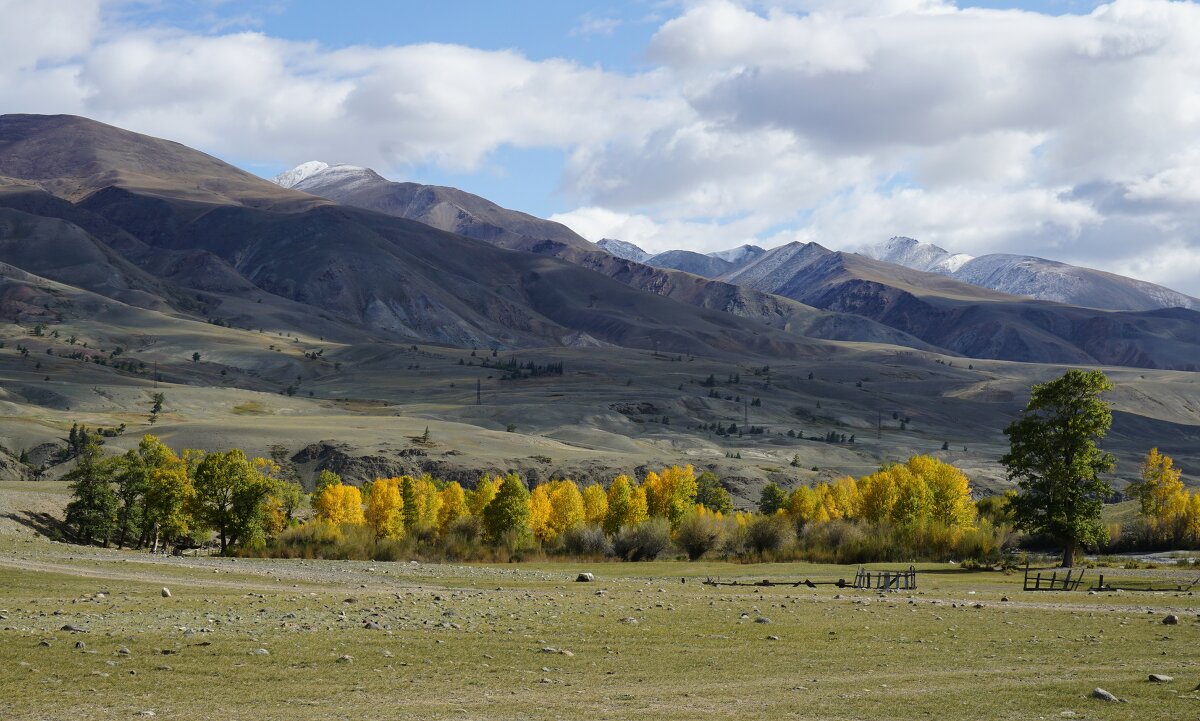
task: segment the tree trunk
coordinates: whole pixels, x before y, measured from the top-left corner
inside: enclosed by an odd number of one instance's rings
[[[1061,567],[1066,568],[1072,568],[1076,554],[1078,545],[1076,539],[1067,539],[1065,542],[1062,562]]]

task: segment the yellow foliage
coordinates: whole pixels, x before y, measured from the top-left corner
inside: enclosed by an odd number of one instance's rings
[[[698,488],[693,466],[688,465],[684,467],[674,466],[662,469],[661,473],[649,472],[641,486],[645,493],[649,516],[666,518],[676,528],[683,517],[694,505]]]
[[[631,495],[630,508],[627,520],[627,525],[637,525],[645,522],[650,519],[648,508],[648,503],[646,489],[640,486],[632,490]]]
[[[469,514],[465,491],[458,482],[451,482],[440,491],[440,504],[437,514],[439,531],[443,532],[456,520]]]
[[[363,524],[365,520],[362,507],[362,498],[360,490],[354,486],[338,483],[326,486],[313,501],[313,506],[317,519],[336,524]]]
[[[550,499],[550,490],[547,484],[542,484],[532,490],[529,500],[530,512],[529,521],[530,529],[536,538],[544,542],[550,540],[554,535],[550,526],[550,518],[552,510]]]
[[[584,507],[583,498],[576,484],[569,480],[559,480],[542,484],[535,488],[530,497],[530,526],[535,536],[544,542],[552,541],[568,529],[583,522],[584,518]]]
[[[584,511],[584,522],[590,525],[602,525],[607,515],[608,509],[608,501],[605,489],[599,484],[592,484],[583,489],[582,496]]]
[[[403,503],[400,491],[400,483],[398,478],[377,479],[367,488],[365,516],[366,523],[372,528],[376,538],[399,538],[404,535],[403,516]]]
[[[954,466],[930,456],[919,455],[910,458],[907,465],[914,475],[924,480],[929,490],[929,516],[932,521],[940,523],[952,529],[966,529],[971,527],[975,521],[976,511],[971,496],[969,480],[963,472]]]
[[[1152,448],[1142,463],[1140,482],[1131,483],[1127,491],[1140,501],[1141,513],[1150,523],[1156,540],[1173,540],[1177,533],[1186,536],[1187,514],[1190,502],[1189,495],[1181,481],[1181,469],[1175,468],[1171,457],[1160,453],[1157,448]]]
[[[470,514],[477,516],[482,516],[484,508],[495,498],[499,486],[503,479],[498,475],[493,478],[484,475],[475,488],[468,496],[467,503]]]

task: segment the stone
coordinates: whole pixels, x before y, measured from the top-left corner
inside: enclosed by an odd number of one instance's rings
[[[1152,673],[1148,677],[1148,681],[1154,683],[1168,683],[1174,681],[1174,677],[1168,675]]]
[[[131,651],[126,647],[122,647],[116,650],[117,655],[127,656],[131,655]]]
[[[252,651],[251,654],[254,655],[265,656],[270,655],[269,650],[264,648],[259,648]]]
[[[374,621],[368,621],[364,623],[364,628],[370,630],[382,630],[383,627],[378,623]]]
[[[1117,702],[1121,700],[1111,693],[1104,689],[1099,687],[1097,687],[1092,690],[1091,696],[1092,698],[1109,702]]]
[[[631,617],[626,617],[621,620],[621,623],[629,625],[638,625],[638,619]]]
[[[171,592],[168,587],[162,587],[161,592],[161,596],[164,598],[171,598],[172,596]]]
[[[60,630],[62,631],[74,633],[86,633],[89,631],[87,629],[69,624],[65,624],[67,625],[62,626]]]
[[[766,638],[771,641],[779,641],[780,637],[776,635],[768,635]]]
[[[336,658],[336,662],[340,663],[344,663],[348,664],[353,662],[353,658],[350,654],[345,654]]]
[[[1179,625],[1179,619],[1177,615],[1173,614],[1169,614],[1162,619],[1162,623],[1165,625]]]
[[[770,618],[760,616],[755,619],[755,623],[760,624],[770,624],[771,622]]]
[[[578,574],[576,578],[576,582],[594,582],[594,575],[589,572],[584,572]]]
[[[81,649],[81,650],[86,648],[86,644],[82,641],[77,641],[74,647],[77,649]]]

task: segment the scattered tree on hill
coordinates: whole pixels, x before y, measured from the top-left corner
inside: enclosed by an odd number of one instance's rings
[[[1007,467],[1009,479],[1017,479],[1020,490],[1012,505],[1017,526],[1022,529],[1050,534],[1063,545],[1062,567],[1070,567],[1080,546],[1105,540],[1108,533],[1100,518],[1103,501],[1112,494],[1111,486],[1099,476],[1115,467],[1115,458],[1099,449],[1096,442],[1105,436],[1112,423],[1111,409],[1099,395],[1113,387],[1102,371],[1069,370],[1058,379],[1033,386],[1031,397],[1020,418],[1004,429],[1012,448],[1000,461]]]

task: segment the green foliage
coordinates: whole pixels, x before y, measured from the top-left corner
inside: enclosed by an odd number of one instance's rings
[[[696,478],[697,486],[696,503],[711,511],[723,514],[730,514],[733,510],[732,498],[728,491],[724,488],[716,474],[710,471],[706,471]]]
[[[614,552],[617,556],[629,561],[650,561],[656,558],[671,546],[671,526],[666,518],[655,518],[635,526],[624,526],[613,539]]]
[[[94,443],[85,443],[81,448],[76,467],[63,478],[71,483],[72,499],[67,505],[65,519],[66,524],[72,528],[77,538],[85,543],[100,542],[107,546],[110,539],[116,528],[118,501],[112,485],[114,470],[112,464],[102,459],[100,447]]]
[[[194,477],[196,518],[218,532],[221,554],[227,554],[229,547],[243,540],[251,540],[263,522],[263,502],[273,488],[270,481],[258,472],[239,448],[228,451],[208,454],[197,466]]]
[[[1064,546],[1063,566],[1071,566],[1078,546],[1105,541],[1108,533],[1100,518],[1103,501],[1112,494],[1111,486],[1099,476],[1115,467],[1115,458],[1099,449],[1096,442],[1105,436],[1112,423],[1110,405],[1099,397],[1113,386],[1101,371],[1068,370],[1061,378],[1033,387],[1031,397],[1020,418],[1009,425],[1004,432],[1010,438],[1011,450],[1001,460],[1010,478],[1018,481],[1020,492],[1011,505],[1017,528],[1051,535]]]
[[[530,516],[529,493],[521,479],[515,474],[508,474],[497,489],[496,495],[483,511],[483,524],[485,541],[495,544],[499,543],[507,536],[523,537],[530,534]]]
[[[342,484],[342,478],[338,474],[328,470],[321,470],[317,477],[315,485],[314,496],[319,494],[326,486]]]
[[[683,518],[676,533],[676,543],[688,556],[689,560],[696,561],[718,546],[724,534],[725,521],[714,513],[694,511]]]
[[[767,515],[771,515],[786,507],[788,503],[788,496],[777,483],[772,481],[766,484],[761,491],[760,498],[758,505],[760,513]]]

